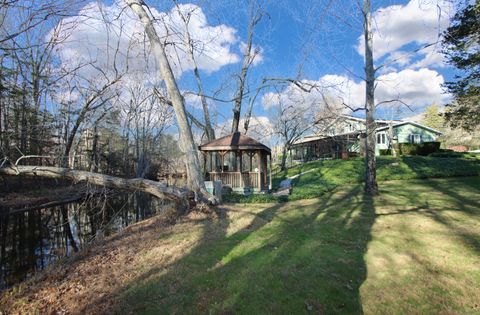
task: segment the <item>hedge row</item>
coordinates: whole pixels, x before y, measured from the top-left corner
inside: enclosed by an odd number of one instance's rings
[[[419,155],[426,156],[440,150],[440,142],[425,142],[423,143],[406,143],[394,144],[396,152],[401,155]],[[380,150],[380,155],[392,155],[391,149],[386,149],[384,150]]]

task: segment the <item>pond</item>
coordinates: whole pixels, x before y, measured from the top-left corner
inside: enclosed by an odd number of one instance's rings
[[[143,193],[125,193],[108,190],[103,190],[91,197],[86,196],[75,202],[52,207],[5,215],[0,212],[0,291],[8,287],[24,280],[45,267],[63,257],[68,256],[77,251],[97,237],[111,235],[132,224],[161,213],[170,203]]]

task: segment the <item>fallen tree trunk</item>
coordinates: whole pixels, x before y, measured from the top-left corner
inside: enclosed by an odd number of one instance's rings
[[[9,166],[0,168],[0,175],[19,176],[24,176],[39,177],[57,179],[68,179],[75,183],[84,182],[95,185],[124,190],[145,192],[161,199],[165,199],[170,200],[183,207],[189,207],[189,201],[193,195],[191,191],[174,187],[169,187],[165,184],[154,181],[141,178],[127,179],[96,173],[57,167],[37,166]]]

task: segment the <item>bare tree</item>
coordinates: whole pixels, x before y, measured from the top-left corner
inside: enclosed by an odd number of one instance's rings
[[[83,0],[79,1],[63,0],[39,1],[5,0],[0,2],[0,45],[2,45],[16,39],[20,36],[43,25],[48,21],[66,16],[75,12],[75,8],[85,1]],[[25,44],[23,48],[28,47]]]
[[[211,141],[215,139],[215,132],[212,126],[210,115],[209,107],[207,101],[203,84],[198,67],[195,55],[196,50],[201,50],[201,47],[198,47],[194,39],[191,35],[189,29],[190,20],[194,12],[183,12],[179,6],[178,2],[175,1],[178,13],[184,24],[184,44],[186,48],[188,57],[192,63],[193,67],[193,72],[198,91],[198,95],[200,99],[203,111],[204,119],[204,124],[202,125],[208,140]]]
[[[121,103],[121,122],[125,139],[124,156],[126,162],[128,159],[127,155],[130,144],[129,138],[133,140],[136,165],[136,177],[145,177],[151,164],[151,159],[155,152],[159,152],[160,141],[165,129],[171,125],[173,116],[172,107],[165,104],[155,95],[154,90],[159,90],[159,88],[153,88],[145,84],[143,78],[144,74],[138,74],[132,82],[124,83],[125,94],[119,99]]]
[[[275,110],[275,113],[273,117],[273,132],[280,137],[283,143],[282,150],[282,156],[280,168],[283,172],[286,166],[287,155],[293,144],[303,136],[307,130],[311,129],[312,123],[304,110],[291,104],[287,105],[286,106],[282,101]]]
[[[375,118],[375,101],[374,97],[375,87],[375,70],[373,62],[373,39],[372,26],[371,7],[370,0],[364,0],[363,12],[364,22],[365,59],[366,102],[365,105],[366,116],[365,159],[365,192],[370,195],[374,195],[378,193],[378,187],[376,179],[376,164],[375,147],[376,143],[375,138],[375,131],[376,127]]]
[[[0,83],[2,87],[0,93],[0,150],[3,156],[15,157],[10,155],[10,146],[23,147],[19,150],[25,153],[40,155],[48,144],[51,115],[47,109],[47,97],[57,78],[52,72],[53,52],[57,45],[66,38],[60,34],[58,25],[52,28],[52,24],[56,23],[71,10],[74,4],[67,0],[51,1],[44,3],[37,1],[22,1],[13,0],[0,2],[0,48],[1,70]],[[17,120],[11,120],[12,110],[16,111],[14,103],[5,101],[12,96],[17,99],[17,103],[22,107],[21,120],[21,134],[11,131]],[[20,135],[20,142],[12,139]],[[21,102],[17,96],[22,95]],[[69,28],[63,24],[62,28]]]
[[[121,80],[123,74],[116,73],[113,77],[109,75],[102,69],[92,65],[92,67],[98,71],[99,76],[101,76],[100,85],[97,79],[89,79],[79,76],[75,73],[69,73],[70,79],[64,83],[71,85],[70,94],[77,93],[74,100],[68,99],[61,102],[65,109],[64,111],[66,116],[64,127],[64,135],[65,145],[63,154],[64,158],[63,163],[64,167],[72,167],[71,153],[74,141],[82,124],[89,115],[102,108],[112,100],[118,92],[114,89],[115,85]]]
[[[254,2],[250,2],[250,18],[248,26],[247,39],[243,54],[243,58],[241,71],[238,77],[238,82],[237,91],[235,96],[234,103],[232,126],[232,133],[238,132],[239,128],[240,119],[241,113],[241,108],[244,96],[247,76],[248,71],[250,67],[254,61],[259,52],[253,48],[253,39],[254,31],[256,26],[261,20],[265,13],[264,13],[263,9]],[[248,112],[251,114],[251,111]],[[249,120],[249,117],[246,118]]]
[[[143,1],[135,0],[125,0],[126,4],[137,14],[144,27],[152,48],[152,51],[158,63],[164,81],[167,89],[168,96],[172,103],[180,133],[181,147],[186,156],[186,160],[187,174],[190,188],[196,193],[197,199],[202,200],[204,195],[208,196],[210,195],[206,190],[202,173],[201,174],[200,165],[197,154],[197,149],[195,144],[190,126],[187,119],[187,114],[185,108],[184,100],[181,94],[176,81],[165,51],[165,44],[162,42],[155,29],[153,23],[154,18],[147,13],[148,7]],[[212,197],[211,202],[217,203]]]

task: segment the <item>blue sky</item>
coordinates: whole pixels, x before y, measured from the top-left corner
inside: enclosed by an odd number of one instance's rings
[[[321,91],[356,107],[361,106],[364,102],[362,43],[362,21],[356,1],[294,1],[281,0],[261,2],[265,15],[255,29],[254,44],[260,51],[257,62],[250,70],[248,77],[248,91],[243,110],[247,107],[248,99],[264,77],[292,78],[309,81],[323,86],[335,85],[333,89],[326,88]],[[412,116],[434,102],[441,104],[448,102],[449,98],[442,90],[441,84],[452,77],[452,70],[443,62],[439,44],[415,52],[424,46],[437,42],[454,11],[449,2],[437,0],[424,0],[390,1],[373,1],[374,53],[376,66],[384,65],[378,72],[377,102],[399,98],[415,109],[415,113],[400,105],[379,107],[378,116],[385,118],[395,118]],[[181,1],[182,8],[194,9],[193,23],[199,27],[192,27],[192,36],[205,43],[211,50],[199,52],[197,56],[202,77],[207,93],[226,100],[231,99],[236,91],[236,77],[241,67],[241,46],[247,37],[248,7],[245,1]],[[105,40],[103,31],[90,20],[85,23],[91,27],[81,27],[74,33],[79,42],[72,41],[64,46],[60,56],[65,63],[75,58],[92,58],[92,51],[98,53],[94,60],[108,60],[108,53],[99,53]],[[254,114],[262,128],[269,128],[269,119],[275,109],[275,101],[290,101],[288,95],[295,92],[292,87],[284,86],[274,90],[265,90],[255,103]],[[182,91],[196,90],[190,65],[181,55],[171,56],[179,81]],[[212,113],[219,128],[229,124],[232,114],[233,102],[227,103],[211,101]],[[175,25],[174,3],[167,1],[147,1],[154,13],[160,16],[164,11]],[[121,2],[106,2],[102,4],[92,2],[86,12],[93,17],[100,6],[114,15]],[[319,92],[301,96],[306,100],[301,106],[312,106],[319,101]],[[198,101],[187,99],[189,110],[201,118]],[[157,75],[154,71],[148,74],[148,80]],[[135,24],[127,24],[133,28]]]
[[[263,61],[250,70],[249,77],[250,86],[254,88],[263,77],[286,77],[313,80],[317,80],[326,75],[336,75],[351,79],[355,83],[360,83],[360,78],[363,74],[363,56],[358,52],[359,38],[362,34],[361,19],[355,2],[329,5],[329,1],[313,1],[309,2],[289,1],[280,1],[266,6],[270,18],[264,18],[256,30],[255,43],[262,47]],[[378,47],[380,57],[376,61],[377,66],[387,64],[384,69],[379,71],[379,76],[393,76],[412,68],[411,75],[405,74],[396,84],[407,84],[403,82],[423,70],[424,75],[417,75],[416,80],[421,80],[426,87],[436,91],[432,95],[424,91],[398,91],[398,97],[407,99],[410,106],[419,112],[429,103],[442,103],[448,101],[448,97],[439,93],[439,82],[452,78],[452,71],[442,62],[426,62],[422,65],[412,66],[429,56],[433,59],[438,58],[439,44],[417,53],[412,53],[417,49],[436,41],[438,36],[448,23],[448,18],[453,11],[446,3],[435,1],[374,1],[374,26],[382,34],[375,38],[374,49]],[[212,23],[217,20],[236,29],[240,40],[246,40],[246,12],[236,13],[234,17],[228,15],[228,5],[219,9],[226,14],[217,16],[218,8],[205,7],[206,16],[211,9]],[[218,81],[225,80],[229,73],[238,71],[241,63],[235,63],[224,67],[221,71],[210,74],[203,74],[213,91],[218,87]],[[399,23],[398,28],[384,30],[383,20]],[[269,116],[262,103],[255,107],[255,114]],[[404,107],[398,106],[400,110],[394,115],[407,116],[414,114]],[[390,109],[379,107],[379,115],[391,115]],[[389,62],[397,55],[407,55],[409,60],[403,56],[397,64]],[[228,118],[230,106],[226,104],[221,109]],[[413,25],[411,30],[401,31],[405,23]],[[411,93],[418,93],[417,97],[412,97]],[[432,18],[437,19],[432,25]],[[398,36],[400,42],[396,43]],[[410,36],[404,32],[410,32]]]

